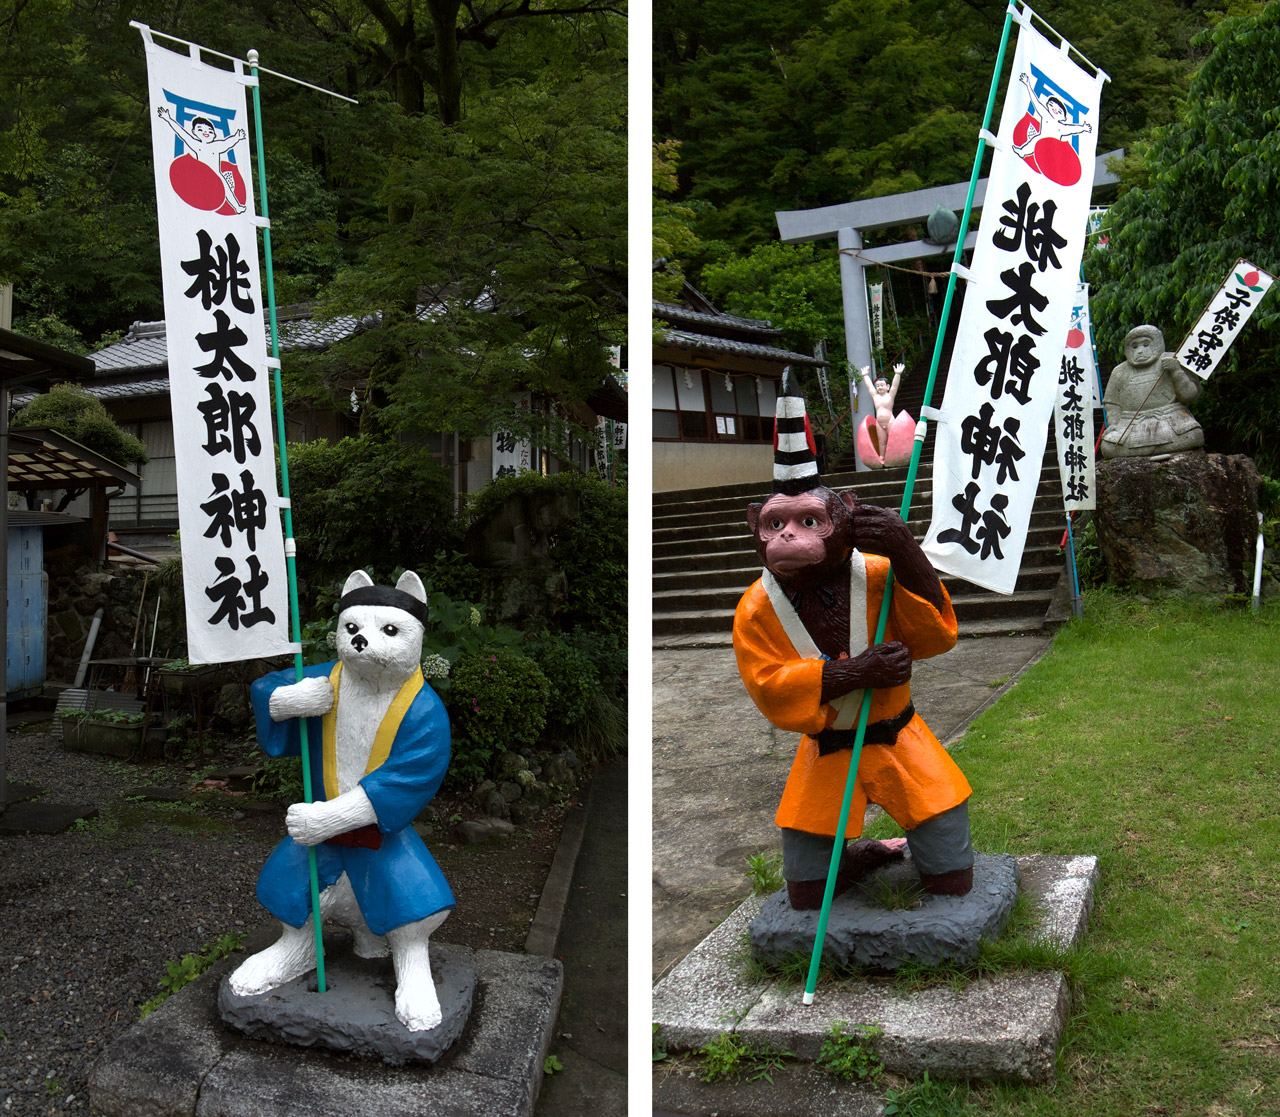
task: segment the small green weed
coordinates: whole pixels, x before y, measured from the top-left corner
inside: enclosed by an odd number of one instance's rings
[[[703,1059],[702,1080],[708,1083],[723,1079],[745,1076],[749,1082],[764,1080],[773,1083],[772,1074],[783,1067],[792,1054],[765,1044],[750,1044],[736,1033],[726,1032],[714,1037],[698,1053]]]
[[[762,851],[747,857],[747,876],[751,883],[753,895],[769,895],[783,887],[782,864],[781,852],[775,851]]]
[[[918,879],[913,878],[901,879],[893,879],[883,874],[876,874],[861,884],[860,889],[869,901],[887,910],[910,910],[918,907],[926,895]]]
[[[245,936],[236,932],[229,932],[205,945],[200,954],[187,954],[179,961],[166,963],[166,974],[159,982],[163,992],[140,1006],[138,1019],[144,1019],[169,997],[183,988],[219,961],[241,948]]]
[[[46,1080],[45,1088],[46,1095],[52,1097],[60,1093],[63,1087],[63,1080],[59,1077],[51,1077]]]
[[[932,1081],[926,1070],[921,1081],[913,1083],[902,1089],[891,1089],[886,1092],[885,1117],[957,1117],[970,1111],[969,1102],[970,1089],[966,1083],[940,1083]]]
[[[660,1026],[655,1022],[652,1026],[652,1060],[656,1063],[664,1060],[668,1058],[668,1052],[664,1042],[660,1034]]]
[[[553,1054],[550,1054],[545,1057],[543,1067],[544,1075],[552,1075],[564,1069],[563,1065],[557,1056]]]
[[[846,1022],[836,1021],[831,1027],[824,1038],[816,1063],[826,1072],[847,1081],[862,1080],[877,1081],[883,1072],[883,1065],[875,1053],[872,1045],[876,1039],[883,1035],[883,1029],[876,1025],[857,1025],[852,1032],[846,1031],[849,1026]]]

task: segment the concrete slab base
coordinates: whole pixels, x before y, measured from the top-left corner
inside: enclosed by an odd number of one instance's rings
[[[653,1017],[666,1048],[673,1052],[697,1050],[723,1031],[735,1030],[748,1041],[772,1045],[809,1061],[817,1057],[825,1034],[836,1021],[879,1025],[883,1030],[876,1052],[888,1070],[918,1079],[926,1070],[933,1077],[1045,1082],[1053,1078],[1055,1058],[1069,1006],[1069,988],[1058,973],[1013,973],[974,981],[959,989],[937,987],[908,993],[887,980],[853,979],[819,987],[813,1006],[802,1005],[803,986],[774,980],[748,980],[744,967],[747,928],[764,903],[761,897],[747,900],[654,988]],[[1023,890],[1033,902],[1039,920],[1034,934],[1064,949],[1078,940],[1086,927],[1098,874],[1096,857],[1038,855],[1018,858]]]
[[[326,994],[317,996],[317,979],[314,971],[266,993],[241,997],[230,988],[230,976],[221,983],[218,996],[219,1013],[225,1023],[252,1038],[305,1047],[317,1046],[383,1060],[391,1065],[437,1062],[462,1033],[470,1015],[477,978],[476,958],[471,948],[433,943],[430,954],[432,974],[442,1013],[441,1024],[426,1031],[408,1031],[395,1013],[396,980],[390,958],[362,959],[355,955],[349,935],[338,946],[326,941],[325,960]]]
[[[477,950],[478,981],[470,1021],[458,1042],[435,1065],[400,1067],[311,1048],[285,1047],[245,1037],[224,1027],[216,1005],[218,986],[240,958],[221,962],[113,1042],[96,1063],[88,1082],[93,1111],[108,1117],[349,1117],[373,1113],[383,1117],[528,1117],[533,1113],[563,989],[563,968],[555,959]]]
[[[1014,856],[976,854],[972,888],[965,896],[927,895],[920,888],[920,877],[909,855],[884,867],[833,900],[825,930],[824,957],[837,966],[893,971],[912,961],[932,968],[948,962],[967,963],[977,958],[983,940],[996,938],[1009,918],[1018,893],[1019,871]],[[820,916],[819,910],[798,911],[791,907],[785,888],[768,897],[749,928],[753,955],[767,965],[776,965],[798,955],[811,958]],[[915,889],[916,899],[911,906],[888,911],[877,895],[881,887],[903,894]]]

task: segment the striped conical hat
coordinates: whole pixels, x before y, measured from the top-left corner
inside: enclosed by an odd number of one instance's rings
[[[780,393],[776,402],[774,446],[774,492],[791,495],[806,492],[821,486],[817,465],[816,446],[809,423],[804,400],[788,367],[784,372]]]

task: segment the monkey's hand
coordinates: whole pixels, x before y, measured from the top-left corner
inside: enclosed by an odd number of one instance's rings
[[[942,609],[944,600],[942,586],[935,571],[906,524],[898,514],[891,510],[858,503],[853,510],[853,543],[860,551],[882,555],[889,559],[896,579],[904,588],[927,600],[937,608]]]
[[[874,646],[854,657],[826,661],[823,666],[821,700],[825,703],[860,688],[886,688],[900,685],[910,680],[912,668],[911,653],[905,645],[896,640]]]

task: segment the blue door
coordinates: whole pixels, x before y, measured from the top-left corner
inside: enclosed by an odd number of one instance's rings
[[[10,527],[8,543],[8,605],[6,655],[6,690],[10,698],[40,693],[44,681],[46,609],[43,569],[43,530],[39,526]]]

